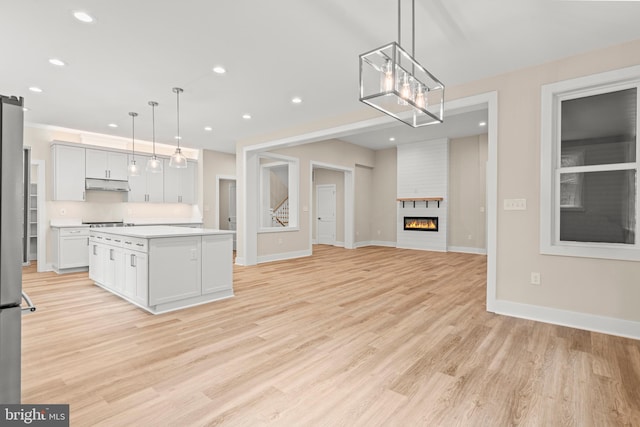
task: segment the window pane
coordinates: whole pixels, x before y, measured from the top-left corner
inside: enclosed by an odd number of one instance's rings
[[[635,218],[636,182],[636,171],[632,170],[614,171],[561,174],[560,241],[621,243],[634,244],[636,225]]]
[[[593,165],[636,162],[636,123],[637,89],[633,88],[619,91],[562,101],[561,108],[561,163],[563,167],[570,166]]]

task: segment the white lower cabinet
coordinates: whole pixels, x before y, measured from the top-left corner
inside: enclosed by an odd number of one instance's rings
[[[228,264],[233,265],[233,241],[226,235],[208,235],[202,237],[202,260],[216,260],[215,263],[202,262],[202,294],[207,294],[222,291],[232,290],[232,269],[220,269],[218,266]]]
[[[57,228],[52,228],[53,232],[53,257],[52,268],[58,273],[85,271],[89,265],[89,230],[85,227],[73,227]]]
[[[125,249],[123,253],[124,259],[124,283],[123,294],[132,300],[142,305],[148,305],[148,257],[146,253]]]
[[[92,235],[90,243],[89,264],[89,275],[90,279],[96,282],[100,283],[104,283],[104,264],[103,260],[106,247],[102,244],[96,241],[96,237]]]
[[[163,304],[201,295],[201,236],[195,237],[181,237],[152,239],[150,246],[150,280],[153,284],[149,294],[149,305]]]

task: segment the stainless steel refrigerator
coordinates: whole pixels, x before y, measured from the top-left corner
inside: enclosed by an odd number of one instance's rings
[[[21,393],[21,316],[22,310],[20,306],[22,299],[22,230],[23,177],[23,98],[9,97],[0,95],[0,251],[0,404],[13,404],[20,403]]]

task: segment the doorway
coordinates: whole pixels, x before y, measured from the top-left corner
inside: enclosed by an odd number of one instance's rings
[[[220,230],[237,230],[236,181],[235,177],[229,177],[217,176],[217,204],[218,208],[217,215],[218,219],[217,223]],[[233,241],[233,249],[236,250],[236,235],[234,232]]]

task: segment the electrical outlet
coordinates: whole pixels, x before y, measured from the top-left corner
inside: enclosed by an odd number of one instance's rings
[[[62,208],[60,210],[60,215],[64,216],[65,214],[66,216],[66,209]]]
[[[504,210],[526,210],[526,199],[504,199],[503,204]]]
[[[530,283],[533,285],[540,285],[541,283],[541,277],[539,272],[531,272],[530,279]]]

